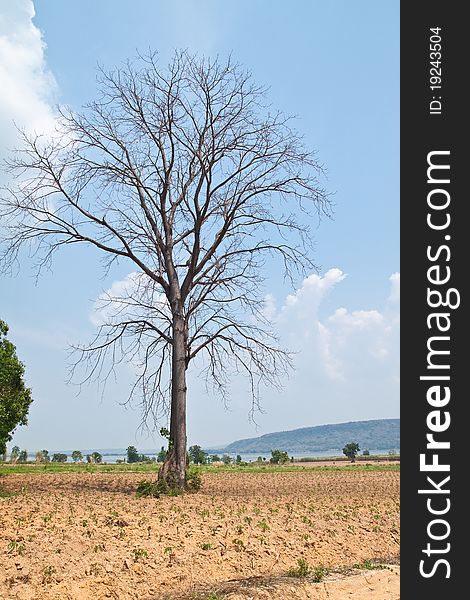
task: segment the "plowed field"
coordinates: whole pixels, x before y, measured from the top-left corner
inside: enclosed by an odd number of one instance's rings
[[[20,493],[0,500],[0,598],[7,600],[100,600],[106,598],[152,600],[197,598],[203,600],[280,598],[353,598],[395,600],[399,597],[397,568],[364,571],[354,577],[350,576],[352,566],[377,561],[386,564],[396,563],[399,550],[399,471],[366,471],[352,468],[348,470],[320,470],[288,472],[242,473],[207,473],[203,475],[203,488],[196,494],[156,499],[135,497],[136,486],[145,476],[129,473],[51,473],[9,474],[1,478],[2,489]]]

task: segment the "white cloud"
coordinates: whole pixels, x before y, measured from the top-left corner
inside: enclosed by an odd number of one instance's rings
[[[52,106],[57,87],[54,77],[47,67],[44,54],[45,46],[40,30],[33,23],[35,12],[32,0],[0,0],[0,90],[0,135],[4,147],[7,145],[12,147],[16,146],[17,134],[14,123],[20,128],[41,133],[51,132],[54,128],[55,122]]]
[[[298,316],[305,317],[310,316],[312,310],[316,310],[324,296],[334,288],[337,284],[343,280],[346,276],[339,268],[331,268],[323,277],[315,274],[311,275],[304,280],[301,287],[293,294],[288,295],[282,310],[285,313],[289,313],[294,308],[297,312]]]
[[[118,322],[129,316],[137,317],[140,315],[147,315],[145,309],[141,309],[139,305],[140,301],[149,306],[152,306],[155,310],[154,318],[159,318],[163,315],[166,315],[168,310],[166,298],[163,292],[160,293],[154,290],[147,275],[143,273],[131,272],[124,279],[113,282],[110,288],[103,292],[95,301],[89,317],[92,324],[98,326],[108,323]]]
[[[399,343],[399,316],[400,274],[395,272],[390,278],[390,295],[384,299],[383,307],[349,311],[346,307],[338,307],[326,318],[320,318],[320,308],[325,296],[344,280],[346,276],[339,268],[329,270],[324,276],[312,275],[305,279],[299,289],[295,293],[288,295],[279,311],[274,313],[275,299],[269,295],[269,307],[272,318],[278,321],[282,341],[296,352],[295,361],[296,370],[287,394],[304,396],[311,385],[324,385],[332,402],[348,393],[356,401],[358,392],[370,402],[370,390],[384,389],[384,395],[390,394],[392,385],[395,394],[396,410],[398,409]]]

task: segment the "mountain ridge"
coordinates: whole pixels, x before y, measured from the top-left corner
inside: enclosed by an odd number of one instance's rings
[[[219,451],[230,453],[239,452],[249,453],[258,452],[266,453],[274,449],[278,449],[289,452],[310,452],[336,450],[342,451],[343,446],[350,442],[357,442],[362,450],[370,448],[381,450],[399,449],[400,445],[400,418],[395,419],[377,419],[362,421],[350,421],[342,423],[319,425],[269,433],[256,437],[237,440],[229,444]]]

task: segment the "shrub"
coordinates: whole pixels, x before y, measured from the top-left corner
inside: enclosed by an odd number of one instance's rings
[[[313,570],[312,577],[314,582],[318,583],[322,581],[329,573],[328,569],[322,566],[318,566]]]
[[[139,481],[136,491],[136,497],[154,497],[159,498],[161,494],[161,487],[160,482],[145,480]]]
[[[305,578],[310,572],[310,568],[309,570],[308,563],[303,558],[297,560],[298,567],[294,569],[290,569],[288,572],[288,576],[292,577],[301,578]]]
[[[188,490],[192,492],[196,492],[200,490],[202,485],[202,479],[201,474],[199,470],[194,468],[189,468],[187,475],[187,482]]]

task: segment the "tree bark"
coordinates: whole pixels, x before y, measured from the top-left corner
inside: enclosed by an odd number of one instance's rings
[[[172,373],[171,403],[170,416],[170,430],[169,449],[164,462],[158,473],[158,479],[165,482],[171,487],[186,488],[187,453],[186,448],[187,439],[186,430],[186,400],[187,386],[186,382],[187,356],[187,330],[183,316],[175,315],[173,321]]]

